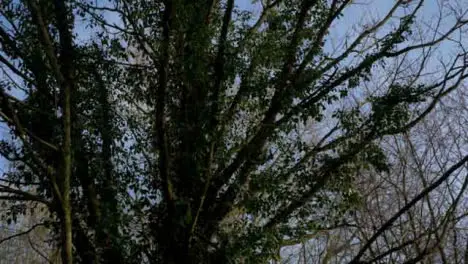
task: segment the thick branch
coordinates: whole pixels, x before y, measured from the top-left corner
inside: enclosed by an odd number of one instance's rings
[[[212,118],[210,127],[215,131],[219,122],[218,112],[219,106],[219,96],[222,84],[224,80],[225,70],[224,70],[226,62],[225,58],[225,54],[227,46],[227,37],[229,26],[231,22],[231,18],[234,6],[234,0],[228,0],[226,9],[225,13],[223,17],[223,22],[219,39],[219,47],[214,66],[215,82],[214,81],[213,93],[210,101],[211,107],[211,114]]]
[[[158,75],[159,73],[158,86],[153,88],[154,103],[156,103],[155,110],[155,122],[154,126],[156,139],[155,141],[155,147],[158,151],[159,155],[159,159],[158,163],[159,171],[163,185],[163,190],[165,201],[168,204],[169,208],[173,208],[174,204],[173,204],[175,197],[172,181],[169,174],[169,151],[166,132],[166,117],[165,113],[166,93],[168,78],[169,55],[170,41],[170,29],[172,18],[172,14],[173,10],[172,1],[165,1],[165,6],[162,23],[163,33],[162,31],[163,38],[161,46],[161,54],[159,60],[159,68]]]

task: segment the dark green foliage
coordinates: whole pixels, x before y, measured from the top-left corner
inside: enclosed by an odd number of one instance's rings
[[[52,231],[58,234],[63,226],[61,200],[54,190],[54,184],[61,184],[65,137],[65,85],[71,86],[71,148],[72,166],[70,186],[73,224],[74,259],[76,263],[208,263],[263,263],[276,257],[285,240],[299,241],[314,231],[338,224],[360,201],[361,197],[352,187],[362,171],[388,171],[386,158],[376,141],[386,135],[403,132],[412,126],[414,105],[447,88],[444,82],[426,84],[416,73],[413,81],[393,82],[377,89],[370,95],[363,92],[376,74],[381,76],[387,62],[398,56],[422,48],[409,41],[419,3],[393,27],[367,47],[363,39],[379,30],[379,25],[363,30],[352,45],[335,54],[325,47],[333,24],[341,18],[352,0],[308,0],[262,1],[264,8],[260,17],[250,10],[243,10],[236,1],[148,1],[111,1],[97,5],[91,1],[55,1],[65,4],[70,21],[75,21],[75,30],[59,20],[52,0],[1,1],[0,53],[19,73],[21,89],[6,79],[1,82],[1,117],[10,127],[14,138],[0,142],[0,153],[11,162],[12,168],[6,179],[21,182],[35,192],[36,202],[45,202],[54,222]],[[54,68],[51,52],[62,71],[72,62],[73,76],[62,81]],[[26,210],[15,202],[9,209],[5,219],[8,223]],[[30,1],[38,4],[45,27],[36,24]],[[71,51],[63,51],[64,32],[74,33]],[[8,98],[11,89],[23,90],[24,94],[17,101]],[[49,36],[52,45],[49,50],[42,37],[43,31]],[[3,20],[13,22],[18,28],[9,28]],[[447,79],[464,76],[455,71]],[[358,104],[349,98],[358,93]],[[112,16],[119,17],[119,23],[112,22]],[[312,131],[308,138],[302,135],[308,130]]]

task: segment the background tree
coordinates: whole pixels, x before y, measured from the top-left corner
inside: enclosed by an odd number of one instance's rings
[[[376,231],[380,227],[414,198],[434,184],[439,185],[419,199],[418,203],[408,209],[390,226],[384,230],[366,251],[363,257],[369,263],[464,263],[466,259],[466,244],[460,242],[466,240],[466,213],[464,201],[466,201],[466,174],[463,170],[440,181],[441,176],[450,166],[450,160],[458,160],[462,155],[468,141],[465,131],[460,129],[466,117],[465,93],[461,90],[443,99],[436,112],[431,114],[410,132],[400,136],[388,137],[380,143],[389,160],[389,172],[380,172],[360,173],[354,184],[362,198],[342,221],[331,229],[318,231],[309,239],[305,240],[302,247],[296,245],[284,247],[282,251],[283,263],[338,263],[345,263],[350,261]],[[452,115],[455,111],[460,115]]]
[[[7,200],[40,202],[48,207],[52,230],[61,249],[63,263],[190,263],[265,262],[278,256],[278,250],[287,242],[304,241],[319,230],[334,228],[362,198],[354,184],[361,174],[389,172],[385,150],[378,142],[394,135],[404,135],[436,108],[440,100],[462,86],[466,76],[467,60],[465,32],[468,21],[462,2],[443,2],[439,7],[438,19],[427,20],[424,11],[432,1],[396,1],[381,7],[381,13],[363,19],[337,43],[335,35],[357,5],[352,0],[302,0],[254,1],[254,9],[245,9],[238,1],[115,0],[104,3],[75,0],[11,0],[0,3],[0,60],[2,67],[1,116],[12,136],[3,140],[1,154],[14,165],[5,178],[17,182],[2,188]],[[355,263],[375,256],[370,253],[389,227],[436,186],[428,182],[419,195],[405,202],[404,206],[366,238],[366,242],[348,261]],[[468,158],[464,152],[455,160],[450,160],[440,172],[442,181],[461,170]],[[433,54],[449,49],[439,61]]]

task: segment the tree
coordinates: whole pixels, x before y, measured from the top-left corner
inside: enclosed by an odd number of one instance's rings
[[[340,44],[333,41],[333,33],[356,3],[350,0],[301,0],[253,1],[259,12],[244,9],[236,1],[118,0],[101,3],[76,0],[11,0],[1,2],[0,60],[4,74],[1,84],[1,118],[12,134],[1,143],[1,153],[14,166],[5,177],[13,183],[0,189],[7,200],[39,202],[46,205],[54,221],[51,227],[61,248],[63,263],[192,263],[263,262],[275,257],[285,241],[299,241],[342,218],[360,196],[351,186],[357,176],[367,170],[387,171],[385,153],[375,140],[407,132],[430,113],[441,99],[464,84],[467,65],[464,36],[467,24],[466,12],[448,4],[440,7],[440,19],[425,26],[421,14],[427,1],[395,1],[381,17],[367,20]],[[454,52],[438,62],[431,55],[445,45]],[[465,164],[468,158],[464,156],[442,175],[454,173]],[[377,233],[354,258],[356,264],[377,237]],[[388,70],[392,78],[373,83]],[[389,70],[387,66],[403,60],[407,63]],[[309,124],[313,124],[313,135],[307,135]],[[382,233],[394,220],[382,225]],[[438,73],[427,77],[435,69]]]
[[[466,213],[465,207],[467,179],[464,170],[452,174],[441,182],[441,175],[449,169],[451,160],[459,160],[462,156],[468,140],[466,133],[459,126],[466,117],[465,91],[460,90],[443,99],[437,109],[420,123],[410,132],[385,138],[380,143],[388,158],[390,169],[386,172],[362,172],[354,184],[361,196],[360,200],[338,225],[326,230],[321,230],[305,241],[301,248],[295,245],[282,248],[282,263],[345,263],[354,257],[381,226],[404,208],[404,212],[373,241],[360,259],[368,263],[464,263],[466,259],[466,248],[464,243],[459,243],[466,240]],[[419,196],[423,191],[434,185],[438,186],[424,196]],[[415,197],[419,197],[419,201],[412,207],[405,207]],[[452,115],[455,111],[460,115]]]

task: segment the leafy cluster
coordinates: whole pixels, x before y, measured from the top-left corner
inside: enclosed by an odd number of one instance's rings
[[[391,82],[370,95],[361,92],[356,104],[351,103],[352,94],[372,85],[372,78],[385,62],[444,40],[449,34],[437,41],[414,45],[409,39],[420,3],[412,6],[409,14],[395,21],[399,25],[379,37],[374,37],[396,11],[409,7],[398,1],[385,18],[360,32],[350,45],[334,52],[327,47],[331,32],[353,0],[267,0],[253,1],[262,11],[246,10],[237,1],[113,0],[102,4],[84,0],[10,0],[0,2],[0,64],[7,77],[0,79],[0,114],[11,133],[0,142],[0,152],[12,168],[1,178],[10,184],[0,185],[0,192],[7,192],[11,201],[5,219],[9,223],[33,204],[40,203],[46,206],[56,244],[61,246],[63,263],[214,263],[261,263],[277,257],[279,248],[293,241],[300,241],[316,231],[337,225],[362,201],[353,184],[363,171],[388,171],[386,158],[376,141],[387,135],[404,132],[432,108],[432,102],[422,116],[414,118],[413,107],[432,96],[435,102],[455,86],[447,89],[446,81],[466,78],[457,63],[442,80],[428,84],[416,73],[411,81]],[[460,29],[464,22],[453,26]]]

